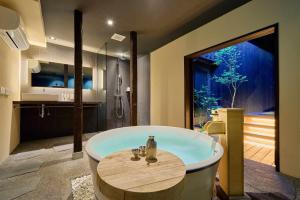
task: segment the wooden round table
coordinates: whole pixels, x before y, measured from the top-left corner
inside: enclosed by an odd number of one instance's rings
[[[176,200],[181,198],[181,193],[183,189],[184,179],[186,172],[185,164],[175,155],[165,151],[157,150],[157,162],[153,163],[148,163],[145,161],[145,157],[140,157],[140,160],[136,161],[132,160],[133,155],[129,149],[125,151],[118,152],[110,155],[101,160],[97,167],[98,177],[97,183],[100,191],[103,195],[103,199],[116,200]]]

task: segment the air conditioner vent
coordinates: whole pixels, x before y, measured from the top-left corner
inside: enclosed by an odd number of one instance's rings
[[[0,36],[6,43],[9,47],[14,49],[25,50],[29,48],[29,43],[26,37],[25,33],[22,29],[20,25],[20,20],[21,22],[20,16],[14,11],[10,9],[0,6]]]
[[[125,36],[115,33],[114,33],[111,38],[111,39],[121,42],[126,38]]]

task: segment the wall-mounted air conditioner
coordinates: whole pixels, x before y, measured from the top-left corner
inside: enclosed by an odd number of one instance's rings
[[[1,37],[6,43],[9,47],[14,49],[25,50],[29,48],[29,43],[27,39],[24,31],[21,25],[21,18],[15,11],[2,6],[0,6],[0,35]]]

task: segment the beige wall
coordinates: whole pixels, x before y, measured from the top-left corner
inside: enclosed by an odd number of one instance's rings
[[[300,62],[299,58],[300,46],[300,0],[254,0],[238,8],[227,14],[187,34],[151,53],[151,124],[166,125],[184,127],[184,56],[206,48],[276,23],[279,23],[279,68],[280,110],[280,161],[281,171],[286,174],[300,178],[300,130],[299,126],[300,116],[300,94],[299,90],[300,82]]]
[[[6,45],[2,39],[0,39],[0,86],[10,89],[10,95],[6,96],[0,95],[0,162],[4,160],[14,148],[18,145],[19,141],[19,110],[13,108],[12,101],[20,99],[20,51],[11,49]]]

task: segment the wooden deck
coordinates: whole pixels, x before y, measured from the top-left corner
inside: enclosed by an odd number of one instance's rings
[[[244,158],[265,164],[274,166],[274,148],[272,148],[265,146],[253,144],[245,142],[244,143]]]

